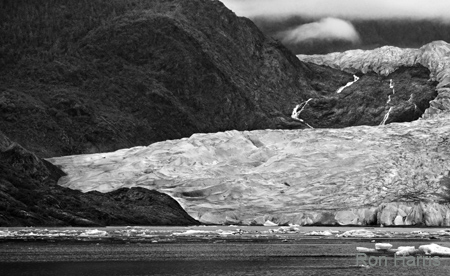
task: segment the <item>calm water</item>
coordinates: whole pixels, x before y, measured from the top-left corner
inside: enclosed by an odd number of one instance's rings
[[[407,276],[424,275],[450,275],[450,258],[440,258],[440,266],[422,265],[408,267],[398,263],[396,267],[392,259],[386,265],[363,268],[356,266],[356,247],[374,247],[373,239],[353,239],[304,238],[292,239],[287,242],[280,241],[285,237],[293,237],[288,235],[282,236],[278,241],[260,240],[241,242],[225,240],[220,243],[204,240],[193,242],[184,241],[167,243],[107,242],[101,243],[93,242],[0,242],[0,276],[43,276],[86,275],[90,276],[119,275],[185,275],[189,276],[202,275],[316,275],[403,275]],[[433,242],[450,248],[450,240],[446,239],[432,240],[408,240],[375,238],[376,242],[388,242],[393,244],[394,248],[407,245],[416,247]],[[392,231],[411,231],[414,229],[395,229]],[[166,228],[154,228],[161,231]]]
[[[45,275],[50,276],[55,275],[84,275],[88,276],[119,275],[129,276],[142,275],[256,275],[362,275],[406,275],[410,276],[419,275],[450,275],[450,259],[442,259],[439,267],[428,266],[404,267],[399,263],[396,267],[392,262],[388,262],[388,267],[378,266],[367,268],[361,268],[355,267],[355,258],[280,258],[278,259],[247,261],[167,261],[133,262],[120,261],[110,262],[57,262],[35,263],[0,263],[1,275],[34,275],[38,276]]]

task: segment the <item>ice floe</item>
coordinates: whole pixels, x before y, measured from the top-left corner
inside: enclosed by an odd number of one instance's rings
[[[355,230],[350,230],[345,232],[341,234],[338,234],[337,237],[356,237],[371,238],[376,236],[374,233],[368,230],[362,229],[359,229]]]
[[[391,248],[392,248],[392,244],[386,243],[376,243],[375,245],[375,249],[380,250],[387,250]]]
[[[199,235],[203,235],[213,233],[214,231],[197,230],[187,230],[187,231],[179,233],[174,233],[171,235],[178,236],[184,236]]]
[[[437,234],[441,236],[450,236],[450,229],[445,229],[438,231]]]
[[[92,230],[87,230],[80,234],[79,236],[82,237],[103,237],[108,236],[108,232],[102,230],[94,229]]]
[[[436,244],[430,244],[428,245],[423,245],[419,246],[419,251],[421,251],[425,253],[425,255],[435,255],[446,256],[450,256],[450,248],[441,246]]]
[[[395,255],[399,255],[406,256],[414,254],[417,251],[414,246],[399,246],[396,252],[395,251]]]
[[[269,220],[266,220],[263,225],[267,227],[276,226],[277,226],[279,225]]]
[[[306,236],[331,236],[334,234],[331,231],[327,230],[323,231],[314,231],[303,234]]]

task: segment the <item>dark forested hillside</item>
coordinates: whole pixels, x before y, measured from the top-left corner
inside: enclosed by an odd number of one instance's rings
[[[308,124],[290,117],[294,108],[312,98],[322,113],[309,116],[320,118],[325,114],[341,114],[333,105],[325,105],[331,110],[323,110],[321,98],[334,93],[339,87],[354,79],[352,75],[330,68],[308,65],[298,60],[294,54],[278,42],[263,34],[251,20],[237,16],[217,0],[92,0],[88,1],[62,0],[20,1],[0,1],[0,128],[11,138],[42,157],[110,151],[170,139],[187,137],[195,133],[231,130],[277,129],[307,128]],[[335,127],[335,120],[322,120],[331,123],[313,125],[313,127]],[[339,122],[338,126],[348,126],[353,120],[339,116],[344,123]],[[367,124],[380,124],[379,116]],[[384,111],[384,105],[375,109]],[[356,113],[350,109],[350,117]]]
[[[108,193],[91,192],[84,193],[59,186],[55,184],[61,176],[66,175],[60,169],[46,161],[39,158],[34,154],[8,138],[0,131],[0,226],[63,226],[67,225],[80,226],[129,225],[194,225],[199,223],[189,216],[176,201],[167,195],[156,191],[142,188],[124,188]]]
[[[45,0],[37,2],[29,1],[2,1],[0,9],[0,37],[0,127],[8,136],[44,157],[71,154],[107,151],[165,140],[185,137],[197,132],[213,132],[231,129],[248,130],[262,128],[284,128],[295,105],[316,94],[303,70],[305,66],[282,45],[264,36],[250,20],[237,17],[219,1],[199,0],[186,1],[176,0],[119,0],[65,1]],[[336,74],[334,87],[344,83],[352,77],[331,69]],[[294,127],[306,127],[294,122]]]

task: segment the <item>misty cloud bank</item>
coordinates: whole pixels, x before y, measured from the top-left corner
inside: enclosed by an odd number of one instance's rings
[[[328,17],[320,20],[321,21],[301,25],[293,29],[285,31],[279,32],[277,35],[283,43],[288,44],[298,43],[310,40],[315,40],[317,39],[322,40],[327,39],[346,40],[355,43],[359,43],[360,39],[359,35],[352,24],[347,21],[335,18]]]
[[[446,21],[450,21],[450,0],[430,0],[426,1],[420,0],[324,0],[280,0],[276,1],[272,0],[221,0],[226,6],[235,12],[238,16],[255,17],[270,17],[274,19],[292,16],[298,16],[314,18],[337,17],[347,19],[388,19],[392,18],[401,19],[441,19]]]
[[[266,35],[278,39],[295,54],[321,54],[358,48],[363,49],[372,49],[386,45],[416,48],[436,40],[442,40],[450,42],[450,0],[338,0],[219,0],[238,15],[250,18]]]

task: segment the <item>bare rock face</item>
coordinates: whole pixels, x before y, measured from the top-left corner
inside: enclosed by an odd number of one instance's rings
[[[376,127],[363,126],[335,129],[231,131],[211,134],[196,134],[188,138],[155,143],[147,147],[138,147],[102,154],[67,156],[48,160],[61,167],[68,174],[59,181],[60,185],[84,191],[96,190],[106,192],[125,187],[144,187],[165,192],[177,199],[189,214],[203,222],[224,223],[230,220],[248,223],[259,223],[268,220],[278,223],[323,224],[361,224],[450,225],[446,215],[449,209],[448,205],[438,204],[444,191],[440,181],[448,175],[450,144],[448,140],[450,132],[449,115],[443,114],[433,118],[406,123],[397,123]]]

